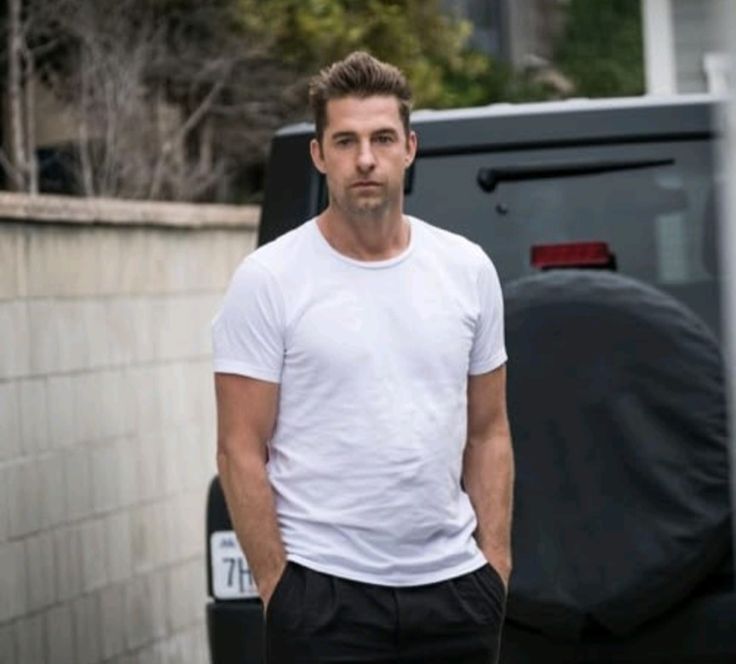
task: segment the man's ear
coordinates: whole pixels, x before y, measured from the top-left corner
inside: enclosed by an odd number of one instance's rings
[[[407,152],[405,160],[405,167],[409,168],[413,162],[415,158],[417,150],[418,142],[417,136],[414,131],[410,131],[407,137]]]
[[[321,143],[314,137],[310,142],[310,152],[311,158],[315,167],[320,173],[325,174],[324,156]]]

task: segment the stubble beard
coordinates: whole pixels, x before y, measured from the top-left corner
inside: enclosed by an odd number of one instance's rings
[[[382,219],[392,207],[393,198],[389,192],[383,191],[380,196],[363,198],[354,196],[349,190],[340,197],[330,193],[330,202],[347,217],[360,221],[364,220],[369,221]]]

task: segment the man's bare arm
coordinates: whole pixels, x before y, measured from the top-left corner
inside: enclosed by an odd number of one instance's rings
[[[279,388],[277,384],[231,374],[215,374],[218,426],[217,463],[220,480],[236,534],[246,556],[265,607],[286,564],[285,552],[278,526],[272,489],[266,472],[267,446],[275,425]]]
[[[506,407],[506,365],[488,373],[468,378],[468,438],[464,456],[463,471],[463,482],[476,514],[478,522],[476,538],[483,553],[507,584],[511,569],[511,525],[514,467],[511,439]]]

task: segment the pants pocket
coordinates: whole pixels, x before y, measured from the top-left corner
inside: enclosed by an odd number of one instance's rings
[[[485,571],[492,581],[501,591],[505,597],[507,593],[507,589],[502,578],[500,574],[490,562],[480,570],[481,572]]]
[[[274,611],[278,609],[283,595],[286,595],[288,577],[292,566],[288,560],[275,586],[267,606],[265,618],[267,624],[268,624]]]
[[[497,571],[491,564],[488,564],[473,573],[473,578],[479,590],[481,597],[490,608],[493,615],[501,622],[505,614],[506,602],[506,588],[500,575]]]

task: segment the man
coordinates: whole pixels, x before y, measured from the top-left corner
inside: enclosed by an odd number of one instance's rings
[[[218,416],[218,470],[234,527],[252,570],[265,607],[268,662],[493,662],[497,655],[510,567],[510,524],[513,464],[505,401],[505,355],[501,290],[492,263],[476,244],[403,214],[403,178],[417,150],[417,138],[409,126],[411,95],[402,73],[364,53],[355,53],[315,76],[309,91],[317,128],[310,152],[316,168],[326,176],[330,204],[320,215],[249,255],[238,268],[213,328]]]

